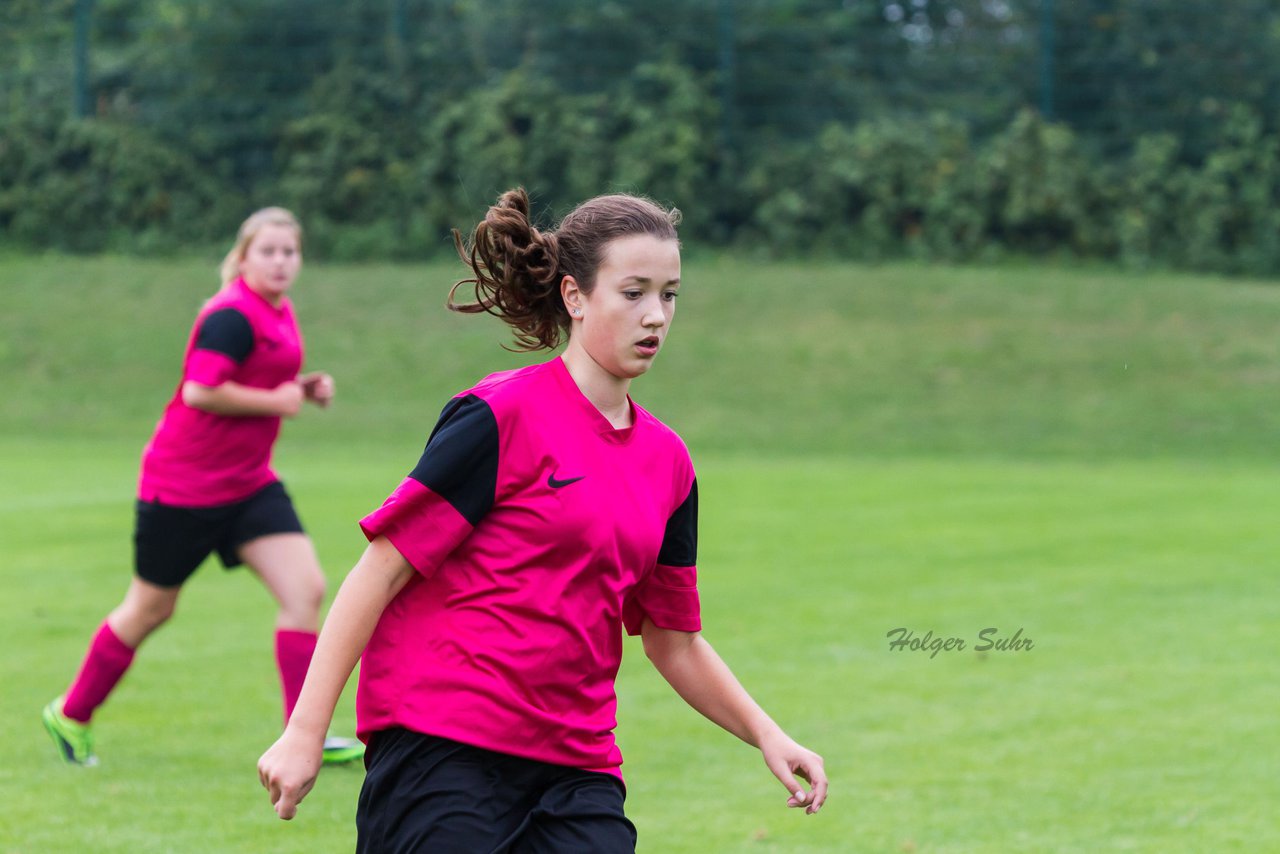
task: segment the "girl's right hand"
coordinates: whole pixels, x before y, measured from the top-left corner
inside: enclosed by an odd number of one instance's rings
[[[323,735],[318,739],[303,735],[286,728],[285,732],[262,756],[257,763],[260,782],[268,791],[272,805],[280,819],[291,820],[296,814],[298,805],[313,787],[322,764]]]
[[[298,414],[302,407],[305,397],[305,392],[302,384],[296,381],[286,381],[275,388],[274,393],[276,397],[280,416],[285,417],[292,417]]]

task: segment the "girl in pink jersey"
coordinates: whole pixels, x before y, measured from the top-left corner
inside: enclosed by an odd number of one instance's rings
[[[92,715],[131,666],[136,648],[172,615],[183,584],[212,551],[227,568],[246,563],[279,603],[274,646],[282,684],[286,722],[298,695],[315,645],[325,581],[314,550],[283,487],[269,463],[282,418],[297,415],[304,400],[326,407],[334,397],[334,382],[327,373],[298,374],[303,358],[302,340],[287,294],[301,266],[301,228],[291,213],[278,207],[257,211],[245,221],[221,268],[223,287],[199,312],[186,348],[182,379],[142,456],[135,529],[135,574],[124,598],[99,627],[78,674],[65,694],[48,704],[42,717],[63,758],[76,765],[96,765],[89,725]],[[362,755],[363,747],[352,739],[330,739],[325,753],[328,761],[349,761]]]
[[[447,403],[417,465],[379,508],[360,523],[371,544],[341,587],[319,639],[315,659],[286,732],[259,760],[259,775],[280,818],[290,819],[316,779],[325,729],[344,685],[359,657],[358,734],[367,743],[366,776],[357,811],[358,851],[503,852],[634,852],[635,830],[624,814],[614,688],[624,632],[641,635],[647,656],[688,704],[761,751],[766,765],[788,789],[788,805],[814,814],[827,798],[822,758],[793,741],[755,703],[702,636],[696,580],[697,490],[693,467],[680,437],[629,398],[630,381],[648,371],[670,328],[680,281],[678,213],[629,195],[601,196],[579,206],[551,233],[532,227],[524,190],[506,192],[475,231],[469,251],[456,234],[459,252],[471,268],[476,300],[450,308],[499,315],[526,350],[553,349],[567,336],[564,355],[549,362],[489,376]]]

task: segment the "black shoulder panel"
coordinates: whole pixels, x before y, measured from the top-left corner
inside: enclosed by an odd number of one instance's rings
[[[696,566],[697,554],[697,515],[698,511],[697,482],[695,478],[691,484],[689,494],[668,520],[658,560],[659,564],[678,567]]]
[[[234,308],[224,308],[212,312],[203,319],[193,349],[217,352],[226,355],[237,363],[242,363],[252,350],[254,341],[250,323],[242,312]]]
[[[499,458],[499,440],[497,422],[492,410],[486,402],[472,395],[452,399],[444,409],[428,441],[422,456],[410,476],[446,500],[474,527],[492,506],[496,490]]]

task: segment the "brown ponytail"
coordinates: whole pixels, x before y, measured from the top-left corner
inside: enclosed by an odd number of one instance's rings
[[[645,198],[621,194],[601,196],[586,201],[566,216],[555,232],[541,232],[529,220],[529,199],[523,187],[505,192],[475,228],[468,249],[456,228],[453,232],[456,250],[474,274],[452,286],[446,305],[450,310],[466,313],[493,313],[513,328],[517,350],[555,349],[570,329],[570,320],[559,289],[564,276],[573,276],[582,292],[588,294],[594,289],[596,273],[602,263],[605,245],[615,239],[644,233],[663,239],[677,239],[675,227],[680,221],[679,210],[664,208]],[[456,290],[463,285],[473,286],[475,302],[455,303]]]

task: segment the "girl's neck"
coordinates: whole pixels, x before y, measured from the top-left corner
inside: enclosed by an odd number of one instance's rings
[[[628,395],[630,379],[617,377],[604,369],[581,347],[571,340],[561,358],[574,382],[587,400],[617,429],[623,429],[631,426],[632,414]]]
[[[271,292],[257,287],[247,279],[241,277],[248,289],[263,299],[274,308],[280,308],[284,297],[284,293]]]

